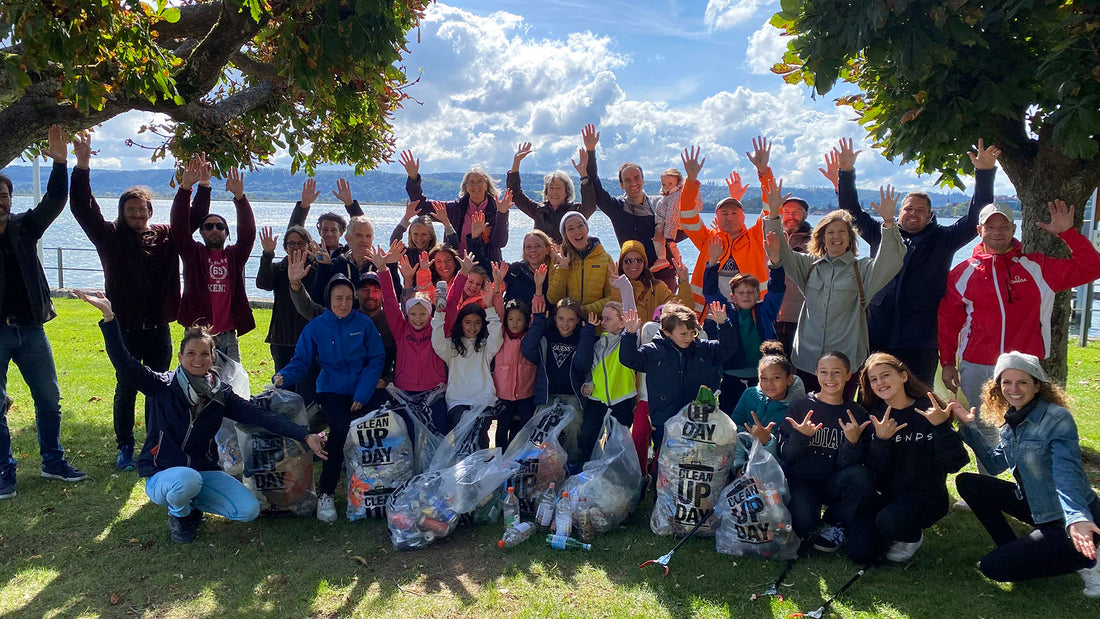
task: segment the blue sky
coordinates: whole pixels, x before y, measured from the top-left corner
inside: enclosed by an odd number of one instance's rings
[[[571,170],[569,161],[579,147],[581,126],[592,121],[602,133],[598,154],[603,177],[609,176],[623,160],[638,161],[651,177],[668,166],[680,165],[679,154],[687,145],[700,145],[707,160],[703,180],[718,180],[733,170],[750,177],[753,171],[744,154],[756,134],[773,139],[772,168],[791,186],[823,186],[827,183],[817,170],[824,154],[841,137],[854,137],[864,150],[856,166],[861,187],[890,183],[902,189],[934,189],[934,176],[918,177],[910,166],[888,162],[870,147],[850,108],[838,108],[833,100],[842,90],[814,99],[810,88],[787,85],[767,69],[780,58],[786,42],[768,22],[780,2],[763,0],[539,1],[467,0],[433,4],[418,32],[412,32],[405,64],[410,78],[421,80],[407,90],[414,98],[393,119],[400,149],[412,148],[425,172],[461,171],[477,163],[502,178],[520,141],[533,141],[536,152],[523,163],[523,171]],[[103,150],[98,166],[120,168],[150,168],[147,153],[121,145],[147,118],[132,112],[105,125],[95,145]],[[401,172],[396,162],[379,169]]]

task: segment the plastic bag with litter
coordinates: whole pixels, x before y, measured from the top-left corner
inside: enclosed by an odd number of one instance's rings
[[[793,530],[790,513],[786,506],[789,496],[786,479],[778,460],[754,438],[742,432],[752,444],[744,473],[733,480],[721,493],[717,514],[716,550],[720,553],[777,560],[795,559],[801,541]]]
[[[272,433],[262,427],[237,423],[236,428],[242,456],[243,482],[258,499],[262,514],[291,514],[299,516],[311,516],[315,513],[316,501],[312,454],[308,447],[295,440]],[[307,425],[307,414],[302,398],[294,392],[269,386],[266,390],[252,398],[251,402],[277,416],[302,426]]]
[[[574,537],[579,537],[585,541],[591,541],[595,536],[612,530],[624,521],[636,505],[640,496],[643,480],[637,452],[628,429],[606,413],[601,438],[597,443],[590,461],[584,464],[582,472],[566,480],[562,490],[569,492],[569,500],[575,504],[572,515]]]
[[[560,402],[555,402],[539,408],[514,437],[504,455],[505,459],[516,462],[520,467],[518,472],[507,484],[512,486],[519,501],[521,515],[534,515],[540,495],[553,483],[559,488],[566,475],[567,454],[560,441],[560,435],[579,412],[573,406]]]
[[[417,473],[416,469],[413,444],[405,420],[391,407],[387,405],[352,421],[344,446],[344,461],[347,472],[348,490],[347,519],[354,522],[366,517],[377,518],[384,517],[387,499],[394,490]]]

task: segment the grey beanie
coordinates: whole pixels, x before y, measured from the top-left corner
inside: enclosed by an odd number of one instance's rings
[[[1039,382],[1049,382],[1049,378],[1042,367],[1038,358],[1034,355],[1013,351],[1012,352],[1004,353],[999,356],[996,363],[993,374],[994,379],[999,381],[1000,376],[1006,369],[1014,369],[1022,371],[1028,374],[1034,378]]]
[[[588,222],[582,213],[575,211],[570,211],[564,214],[559,224],[559,233],[564,239],[565,235],[564,230],[569,219],[576,217],[581,219],[588,228]]]

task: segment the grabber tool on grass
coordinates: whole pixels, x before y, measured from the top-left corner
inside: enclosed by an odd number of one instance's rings
[[[808,617],[812,619],[821,619],[825,611],[831,604],[836,599],[856,582],[859,578],[863,576],[867,568],[861,569],[831,597],[827,600],[818,609],[804,613],[793,613],[789,617]]]
[[[669,552],[657,559],[648,560],[639,565],[640,570],[651,564],[656,564],[664,567],[664,573],[663,575],[667,577],[669,570],[668,564],[676,550],[695,534],[709,519],[715,510],[709,510],[706,514],[683,538],[679,540],[673,548]]]
[[[750,601],[754,601],[762,597],[769,596],[775,596],[779,601],[783,601],[783,596],[779,593],[778,588],[783,582],[791,570],[795,561],[794,559],[789,559],[784,568],[774,583],[761,594],[752,594],[750,597]]]

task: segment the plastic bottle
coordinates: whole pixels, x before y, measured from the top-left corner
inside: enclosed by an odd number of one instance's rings
[[[503,536],[502,540],[498,541],[498,547],[503,548],[508,548],[513,547],[529,539],[536,529],[534,523],[526,522],[518,522],[515,526],[511,526],[507,528]]]
[[[558,503],[555,510],[555,535],[564,537],[568,537],[571,533],[572,529],[572,517],[573,507],[569,497],[569,493],[565,491],[561,494],[561,499]]]
[[[546,535],[546,543],[552,548],[560,550],[570,549],[583,550],[591,550],[591,545],[567,536],[557,535]]]
[[[514,526],[519,523],[519,503],[515,493],[514,487],[510,486],[507,489],[507,494],[503,502],[503,514],[505,526],[509,528]]]
[[[557,496],[554,482],[550,482],[549,486],[545,492],[540,497],[537,508],[535,518],[539,525],[548,528],[552,526],[554,515],[554,509]]]
[[[444,281],[440,281],[436,283],[436,287],[437,291],[441,294],[441,298],[436,304],[437,311],[443,311],[446,309],[447,283]]]

